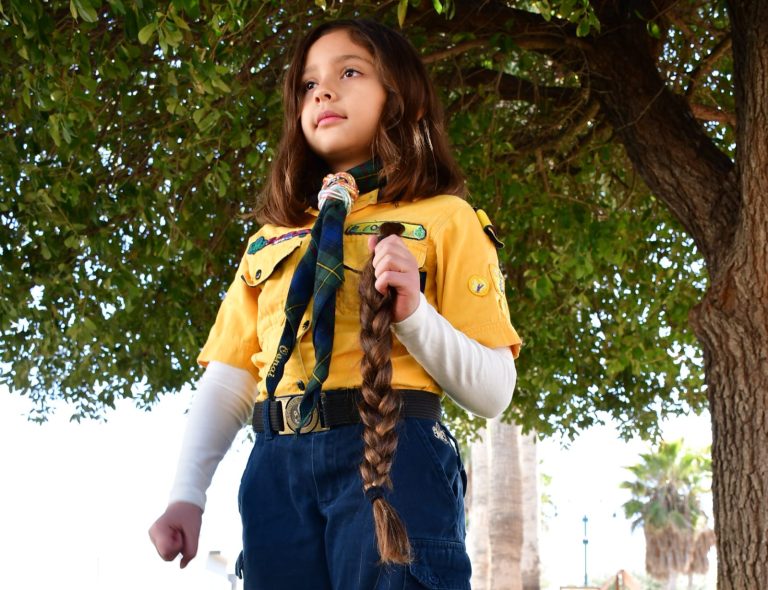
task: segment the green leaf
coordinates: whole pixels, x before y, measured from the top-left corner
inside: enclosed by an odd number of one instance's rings
[[[397,9],[397,15],[399,26],[402,28],[404,24],[408,7],[408,0],[400,0]]]
[[[444,9],[443,5],[440,0],[432,0],[433,6],[435,10],[438,14],[442,14]]]
[[[226,93],[230,93],[231,89],[224,81],[219,78],[213,78],[211,81],[212,85]]]
[[[70,11],[72,11],[72,3],[74,3],[77,15],[87,22],[94,23],[98,21],[98,15],[97,13],[87,0],[71,0],[70,5]]]
[[[139,31],[138,35],[138,39],[141,44],[147,44],[157,29],[157,22],[153,22],[146,25]]]
[[[191,30],[188,24],[181,16],[174,12],[172,12],[171,17],[176,26],[180,29],[188,31],[192,31]]]

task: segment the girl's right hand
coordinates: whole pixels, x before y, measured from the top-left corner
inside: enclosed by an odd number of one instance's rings
[[[172,561],[181,553],[182,557],[180,567],[184,568],[196,556],[202,519],[202,508],[187,502],[175,502],[169,504],[162,516],[155,521],[149,530],[149,537],[163,560]]]

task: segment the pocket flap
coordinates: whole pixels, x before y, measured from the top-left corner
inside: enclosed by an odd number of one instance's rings
[[[470,590],[471,565],[464,544],[459,542],[423,539],[412,539],[411,543],[413,555],[413,560],[409,566],[410,574],[425,587],[431,590]]]
[[[308,237],[293,238],[267,245],[252,254],[247,254],[246,259],[247,265],[242,277],[246,284],[251,287],[256,287],[266,280],[273,272],[278,265],[303,243]]]

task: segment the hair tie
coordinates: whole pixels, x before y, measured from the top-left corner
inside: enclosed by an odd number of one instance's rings
[[[344,172],[325,175],[322,187],[318,194],[318,210],[322,210],[323,206],[330,200],[341,201],[344,205],[347,213],[350,212],[352,205],[359,195],[359,192],[354,178],[351,174]]]
[[[372,504],[376,499],[384,497],[385,492],[384,488],[377,486],[371,486],[365,492],[365,496]]]

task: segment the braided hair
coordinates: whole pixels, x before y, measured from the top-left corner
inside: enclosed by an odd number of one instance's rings
[[[397,444],[396,426],[399,420],[402,400],[400,392],[391,388],[392,368],[391,360],[392,338],[390,331],[394,295],[389,291],[385,296],[375,289],[375,275],[371,256],[361,275],[359,287],[361,328],[360,341],[363,352],[361,367],[362,379],[362,397],[358,405],[363,426],[364,454],[360,469],[365,493],[372,503],[374,523],[381,564],[408,564],[411,560],[410,544],[404,524],[395,510],[383,495],[385,489],[392,489],[390,473]],[[401,224],[388,222],[381,225],[379,239],[395,234],[400,235],[405,230]]]

